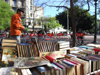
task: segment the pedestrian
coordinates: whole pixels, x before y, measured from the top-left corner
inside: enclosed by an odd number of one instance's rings
[[[18,10],[17,8],[17,13],[12,16],[11,21],[11,30],[10,34],[11,38],[17,39],[17,43],[21,43],[21,33],[25,28],[21,23],[21,16],[23,15],[24,11],[23,10],[19,8]]]

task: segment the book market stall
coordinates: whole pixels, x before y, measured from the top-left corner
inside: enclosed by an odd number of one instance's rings
[[[100,75],[100,45],[98,44],[88,44],[83,46],[71,47],[70,48],[70,43],[69,41],[61,40],[57,40],[59,41],[50,38],[51,40],[44,39],[44,38],[41,40],[37,40],[39,39],[33,37],[30,39],[31,41],[32,42],[24,43],[17,44],[17,41],[14,39],[3,39],[2,46],[2,59],[0,71],[0,75]]]

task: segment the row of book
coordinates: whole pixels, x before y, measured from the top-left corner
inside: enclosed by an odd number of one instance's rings
[[[11,70],[11,75],[15,75],[14,74],[15,73],[19,75],[88,75],[86,74],[90,75],[88,74],[92,75],[89,73],[96,71],[100,69],[100,55],[92,54],[94,55],[84,56],[83,56],[79,54],[72,53],[72,54],[65,55],[65,57],[63,58],[55,59],[52,57],[48,55],[47,54],[44,58],[43,56],[42,59],[46,59],[44,60],[51,62],[46,64],[47,65],[42,65],[38,66],[38,65],[35,67],[29,67],[31,68],[27,67],[29,68],[25,67],[27,68],[15,68]],[[26,65],[28,66],[28,64]]]

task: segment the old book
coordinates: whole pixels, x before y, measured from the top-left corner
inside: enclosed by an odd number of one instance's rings
[[[46,66],[40,66],[36,67],[39,71],[41,74],[50,75],[51,75],[50,69]]]
[[[10,75],[10,70],[14,67],[4,67],[0,68],[0,75]]]
[[[59,67],[52,63],[51,64],[55,69],[54,75],[63,75],[63,70]]]
[[[5,48],[9,49],[10,48],[15,49],[17,44],[17,40],[15,39],[3,39],[2,42],[2,49],[6,49]]]
[[[55,75],[55,68],[50,64],[52,63],[46,65],[46,66],[49,70],[50,68],[51,75]]]
[[[86,59],[91,60],[92,64],[91,62],[91,70],[92,72],[98,69],[100,62],[100,58],[93,56],[89,56],[85,57]]]
[[[62,60],[62,62],[66,64],[69,68],[67,70],[67,75],[75,75],[76,73],[75,72],[75,68],[74,64],[71,63],[65,60]]]
[[[53,61],[57,60],[52,57],[48,55],[47,55],[44,57],[50,61],[51,62],[55,62]]]
[[[79,48],[83,48],[93,50],[94,48],[95,47],[85,46],[78,46]]]
[[[77,62],[73,61],[69,59],[64,59],[67,61],[71,63],[75,66],[75,74],[77,75],[81,75],[81,64],[80,64]]]
[[[75,55],[77,57],[83,57],[86,56],[78,53],[71,53],[71,55]]]
[[[11,48],[4,48],[3,51],[2,56],[2,60],[1,67],[7,67],[14,66],[14,62],[16,57],[16,50]]]
[[[98,48],[100,48],[100,44],[87,44],[87,46]]]
[[[32,75],[31,71],[29,70],[31,69],[25,69],[28,75]]]
[[[25,70],[27,69],[21,69],[22,75],[28,75],[27,71]]]
[[[82,71],[81,69],[82,73],[81,71],[82,75],[86,75],[88,72],[88,70],[86,70],[90,67],[89,66],[88,62],[78,58],[71,58],[71,60],[75,61],[81,64],[82,66]]]
[[[32,74],[33,75],[41,75],[41,74],[35,66],[34,68],[30,68],[30,70]]]
[[[56,59],[57,58],[62,58],[66,55],[66,51],[54,51],[52,52],[40,52],[39,57],[46,57],[44,56],[48,55]]]
[[[66,67],[56,62],[54,62],[52,63],[59,67],[63,70],[63,75],[64,75],[68,74],[65,72],[67,71]]]
[[[16,58],[14,66],[18,68],[30,68],[34,67],[48,64],[49,62],[44,59],[43,59],[39,57],[25,57],[21,58],[23,57],[20,57]]]
[[[72,56],[66,55],[65,54],[65,58],[69,58],[68,59],[72,58]]]
[[[19,75],[18,72],[18,68],[12,68],[10,71],[10,75]]]

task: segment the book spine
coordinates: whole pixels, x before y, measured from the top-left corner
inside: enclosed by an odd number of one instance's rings
[[[28,75],[26,70],[25,69],[21,69],[22,75]]]
[[[50,62],[54,62],[55,59],[48,55],[46,55],[45,58],[47,58]]]
[[[68,59],[65,59],[65,60],[77,65],[80,64],[76,62]]]
[[[32,75],[31,71],[29,70],[31,69],[26,69],[26,71],[28,75]]]
[[[65,60],[61,61],[66,64],[66,66],[67,64],[69,68],[70,66],[70,68],[74,66],[74,65],[70,63]]]
[[[46,71],[45,67],[41,66],[43,67],[38,66],[37,68],[39,72],[43,75],[47,75],[47,69]]]

